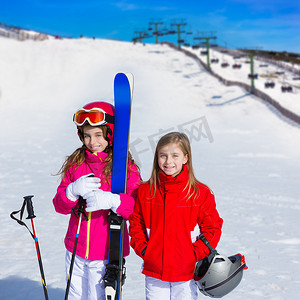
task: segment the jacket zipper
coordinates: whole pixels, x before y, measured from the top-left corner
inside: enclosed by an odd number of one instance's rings
[[[90,234],[91,217],[91,213],[93,212],[89,212],[88,217],[87,232],[86,251],[85,258],[88,259],[89,252]],[[93,155],[94,155],[99,158],[100,162],[104,161],[99,157],[98,157],[97,152],[94,152]],[[87,162],[86,162],[91,171],[91,172],[95,174],[95,173]]]
[[[164,273],[163,274],[164,264],[164,259],[165,243],[165,229],[166,231],[165,227],[166,213],[166,192],[164,191],[163,199],[164,203],[164,212],[163,229],[163,243],[162,260],[162,272],[161,277],[163,277]]]
[[[86,249],[86,251],[85,258],[88,259],[89,251],[90,235],[90,231],[91,217],[91,213],[90,211],[88,215],[87,232]],[[99,158],[100,162],[102,162],[102,159],[99,157],[98,157],[97,152],[94,152],[93,155],[94,155]],[[86,162],[92,173],[95,173],[92,169],[90,165]]]
[[[90,230],[91,218],[91,213],[93,212],[89,212],[88,216],[87,231],[86,249],[86,251],[85,258],[88,259],[89,251],[90,234]]]

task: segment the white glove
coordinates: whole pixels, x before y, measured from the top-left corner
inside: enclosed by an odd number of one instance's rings
[[[110,192],[105,191],[98,189],[100,190],[92,191],[90,192],[85,195],[84,194],[84,199],[86,199],[86,210],[87,212],[91,212],[104,209],[110,209],[114,212],[116,213],[116,211],[120,204],[121,203],[119,194],[114,194]]]
[[[85,175],[77,179],[76,181],[69,184],[66,190],[66,194],[67,198],[73,201],[74,201],[78,200],[79,196],[82,196],[93,190],[97,190],[101,186],[100,179],[96,177],[88,177],[95,174],[92,173],[91,174]]]

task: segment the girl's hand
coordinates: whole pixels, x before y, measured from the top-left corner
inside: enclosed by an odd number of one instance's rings
[[[73,201],[74,201],[78,200],[79,196],[83,196],[89,192],[95,190],[99,189],[100,185],[101,187],[100,179],[96,177],[91,177],[91,175],[95,175],[92,172],[91,174],[85,175],[77,179],[76,181],[69,184],[66,190],[66,194],[67,198]]]
[[[86,201],[86,210],[87,212],[91,212],[104,209],[110,209],[114,212],[116,213],[116,211],[120,204],[121,203],[119,194],[114,194],[110,192],[105,191],[98,189],[100,190],[95,190],[88,193],[83,196]]]

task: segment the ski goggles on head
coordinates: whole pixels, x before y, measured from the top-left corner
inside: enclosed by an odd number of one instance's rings
[[[74,114],[73,119],[74,123],[78,126],[82,126],[85,122],[87,122],[92,126],[104,125],[107,123],[114,124],[114,116],[108,114],[101,109],[97,108],[94,108],[89,110],[81,109],[79,110]]]

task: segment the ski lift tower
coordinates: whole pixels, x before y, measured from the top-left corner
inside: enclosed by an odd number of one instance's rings
[[[258,78],[258,74],[256,73],[254,73],[254,56],[258,51],[259,50],[263,48],[261,47],[255,47],[255,48],[247,50],[245,50],[249,53],[250,65],[250,74],[248,74],[248,78],[251,79],[251,88],[254,89],[255,87],[254,80]]]
[[[148,24],[153,25],[154,25],[155,29],[153,33],[153,35],[154,35],[156,36],[155,41],[156,44],[158,44],[158,36],[160,35],[158,30],[158,26],[163,24],[163,22],[151,22]]]
[[[134,32],[136,36],[131,40],[134,42],[139,42],[143,43],[144,38],[148,38],[149,36],[147,32],[143,30],[138,30]]]
[[[204,39],[206,42],[207,61],[207,67],[210,68],[210,63],[209,46],[209,42],[211,39],[214,40],[218,38],[215,36],[215,32],[212,31],[212,32],[199,32],[203,35],[199,37],[194,37],[195,40],[199,40],[199,41]],[[208,34],[210,33],[210,35]]]
[[[186,31],[181,31],[181,27],[182,27],[186,25],[188,25],[184,22],[175,22],[170,25],[172,26],[176,26],[177,28],[177,32],[178,38],[177,43],[178,41],[178,48],[180,48],[182,43],[185,41],[181,39],[181,35],[180,34],[185,32]]]

